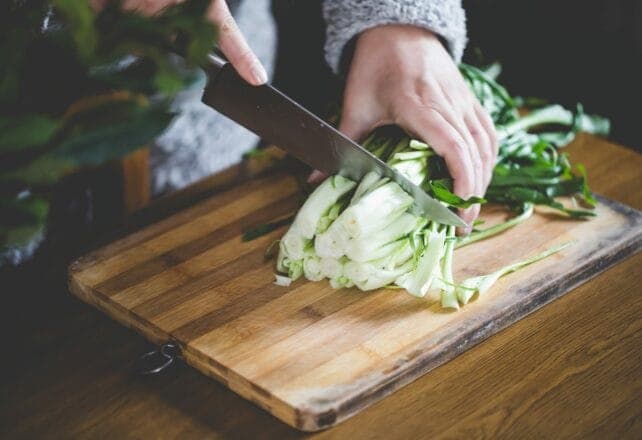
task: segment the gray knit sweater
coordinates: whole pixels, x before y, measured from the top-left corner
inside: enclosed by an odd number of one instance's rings
[[[182,99],[179,108],[181,113],[163,135],[158,140],[152,151],[153,190],[156,194],[184,186],[198,179],[221,170],[240,161],[243,154],[254,146],[258,140],[256,136],[200,103],[198,98]],[[326,24],[325,59],[334,72],[338,74],[341,58],[348,43],[364,30],[383,24],[407,24],[426,28],[438,34],[446,44],[454,59],[459,62],[466,42],[465,16],[460,0],[320,0],[324,19]],[[275,58],[275,27],[269,12],[269,0],[253,0],[249,2],[229,0],[230,6],[249,43],[270,73],[273,69]]]
[[[254,146],[258,140],[256,136],[201,103],[199,87],[194,87],[178,98],[175,105],[180,114],[156,142],[151,151],[152,181],[153,192],[157,194],[179,188],[240,161],[243,154]],[[340,61],[348,43],[364,30],[383,24],[408,24],[423,27],[437,33],[447,45],[453,57],[458,61],[461,57],[466,40],[465,19],[460,0],[315,0],[305,0],[311,9],[318,5],[317,11],[322,12],[326,27],[325,44],[325,60],[334,72],[338,74]],[[239,25],[250,45],[270,73],[275,62],[276,30],[270,12],[270,0],[254,0],[247,2],[227,0]],[[25,247],[0,255],[0,261],[16,264],[30,256],[39,246],[40,238]],[[304,0],[271,0],[289,10],[294,2],[300,2]],[[293,16],[297,22],[301,17]]]
[[[466,42],[465,14],[460,0],[324,0],[323,5],[324,18],[327,24],[325,51],[326,60],[336,73],[338,72],[340,60],[347,43],[363,31],[376,26],[387,24],[407,24],[425,28],[439,35],[447,44],[449,50],[455,60],[460,61]]]

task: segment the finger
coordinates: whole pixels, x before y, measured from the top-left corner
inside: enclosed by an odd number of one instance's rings
[[[482,190],[479,196],[483,196],[490,180],[495,158],[494,152],[492,151],[491,142],[488,135],[475,114],[471,112],[465,119],[468,129],[476,143],[481,163],[482,171]]]
[[[448,95],[445,94],[445,90],[441,86],[434,89],[434,93],[432,97],[432,105],[435,110],[442,115],[451,126],[455,128],[460,135],[464,139],[466,147],[469,149],[470,158],[473,166],[472,170],[474,183],[474,189],[471,195],[482,196],[484,191],[484,176],[483,165],[480,153],[480,149],[468,126],[465,121],[465,115],[471,112],[468,110],[473,108],[471,102],[468,106],[466,103],[470,99],[463,93],[459,94],[455,93]]]
[[[97,11],[101,11],[107,4],[107,0],[90,0],[90,4],[93,9]],[[123,9],[127,9],[124,6],[123,4]]]
[[[459,88],[455,83],[451,84],[437,83],[438,87],[435,90],[435,95],[437,107],[444,115],[449,122],[455,127],[465,140],[471,151],[471,156],[475,171],[475,195],[481,197],[485,191],[486,172],[482,155],[483,143],[483,134],[479,134],[480,131],[478,125],[469,123],[469,115],[474,113],[473,106],[476,100],[470,91],[461,80]]]
[[[464,121],[452,114],[445,118],[457,131],[462,137],[468,150],[470,161],[472,165],[471,176],[473,183],[473,190],[467,196],[458,195],[466,199],[472,196],[482,197],[485,191],[484,182],[484,172],[483,163],[480,152],[480,148],[475,138]],[[468,223],[474,220],[480,211],[476,205],[460,211],[463,219]],[[457,192],[457,185],[454,185],[455,194]]]
[[[313,184],[317,184],[322,182],[327,176],[328,175],[318,170],[314,170],[309,176],[307,180],[308,183]]]
[[[261,63],[251,49],[242,34],[228,8],[225,0],[214,0],[210,6],[208,17],[219,27],[219,37],[218,46],[241,76],[249,83],[253,85],[261,85],[267,82],[267,74]]]
[[[475,194],[476,190],[475,172],[471,150],[457,130],[438,112],[434,110],[430,110],[422,112],[409,112],[398,122],[403,128],[429,143],[436,152],[443,157],[454,182],[454,193],[466,199]],[[474,220],[478,212],[473,208],[461,212],[462,219],[470,225]]]
[[[123,10],[130,11],[137,11],[142,13],[146,15],[154,15],[161,11],[161,10],[173,2],[165,0],[164,1],[142,0],[125,0],[122,4]]]
[[[499,141],[497,136],[497,132],[494,124],[490,116],[487,112],[481,105],[478,101],[475,101],[474,106],[474,110],[475,114],[479,120],[490,140],[492,150],[495,156],[497,156],[499,145]]]
[[[373,95],[370,91],[361,89],[358,85],[355,88],[355,79],[349,77],[347,86],[343,97],[343,107],[338,129],[340,131],[348,137],[357,142],[365,138],[374,129],[383,122],[381,109],[382,105],[377,101],[377,97]]]
[[[456,233],[459,235],[467,235],[472,232],[473,224],[479,215],[480,211],[480,204],[475,204],[468,208],[459,212],[460,216],[468,225],[466,228],[457,228]]]
[[[351,139],[357,142],[365,138],[374,127],[373,126],[374,122],[368,119],[359,117],[352,114],[343,113],[338,129],[338,130]]]
[[[338,129],[345,135],[353,140],[358,141],[366,137],[372,128],[372,123],[368,121],[368,119],[358,117],[351,111],[352,105],[347,102],[344,105],[344,109]],[[321,183],[328,175],[318,170],[314,170],[310,175],[307,180],[308,183],[315,184]]]
[[[487,136],[489,140],[492,157],[492,164],[490,168],[490,175],[488,184],[492,180],[492,176],[493,170],[497,160],[499,146],[499,142],[497,136],[496,130],[494,124],[492,120],[488,114],[479,103],[480,102],[475,102],[474,110],[478,120],[484,129]]]

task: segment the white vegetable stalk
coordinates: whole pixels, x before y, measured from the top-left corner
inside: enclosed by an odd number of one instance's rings
[[[340,222],[350,238],[356,238],[368,236],[378,233],[385,227],[391,224],[412,205],[413,200],[396,182],[389,182],[368,192],[353,203],[337,218],[336,222]]]
[[[344,265],[342,260],[333,258],[320,258],[320,270],[325,278],[334,279],[338,279],[343,276],[343,267]]]
[[[307,239],[312,239],[316,232],[319,220],[342,196],[351,190],[355,186],[354,182],[338,175],[326,179],[308,198],[299,211],[290,229],[296,230],[301,235]]]
[[[399,277],[395,282],[395,284],[405,289],[411,294],[418,297],[424,297],[430,288],[435,277],[440,275],[439,271],[440,267],[440,261],[443,255],[445,238],[445,231],[437,232],[435,226],[434,222],[427,234],[427,238],[424,249],[417,262],[414,270]]]
[[[454,226],[449,226],[448,229],[445,247],[444,256],[442,260],[441,299],[441,307],[458,309],[459,308],[452,270],[452,262],[456,239]]]
[[[346,242],[344,247],[345,255],[350,259],[359,262],[363,262],[382,258],[389,254],[396,249],[395,241],[413,232],[421,229],[427,222],[426,220],[410,213],[403,213],[398,218],[378,232],[369,236],[353,239]]]
[[[351,200],[351,204],[360,198],[369,191],[383,183],[385,183],[389,180],[386,178],[382,178],[378,173],[374,172],[370,172],[363,177],[361,181],[357,187]]]
[[[475,293],[482,294],[489,290],[492,285],[501,277],[541,260],[562,250],[572,244],[572,242],[567,242],[551,248],[529,259],[525,260],[509,265],[489,274],[470,278],[464,281],[457,289],[457,295],[460,301],[464,305],[468,303]]]
[[[409,239],[407,238],[391,244],[397,248],[385,257],[375,260],[364,262],[348,261],[344,266],[344,276],[351,280],[362,290],[370,290],[383,287],[393,283],[397,278],[413,270],[415,265],[413,258],[414,250]]]
[[[365,291],[381,288],[394,283],[399,277],[413,270],[414,264],[413,260],[409,260],[400,266],[393,268],[382,267],[375,263],[359,263],[351,261],[346,264],[345,276],[353,281],[356,286]]]
[[[281,241],[281,250],[292,260],[302,260],[304,255],[304,250],[316,233],[320,221],[338,201],[342,196],[348,192],[355,186],[354,182],[338,175],[335,175],[325,180],[308,198],[297,214],[295,219],[290,228]]]
[[[531,217],[534,210],[534,204],[528,203],[524,205],[522,213],[502,223],[496,225],[470,234],[457,239],[455,246],[457,248],[476,242],[497,234],[515,226]]]
[[[280,250],[283,250],[284,255],[288,255],[290,259],[301,260],[304,256],[304,250],[311,241],[301,234],[298,230],[291,228],[284,236],[281,240],[280,245]]]
[[[311,281],[328,280],[333,288],[356,287],[365,291],[386,287],[397,286],[422,299],[431,290],[440,291],[441,307],[457,309],[462,305],[467,304],[475,293],[484,293],[499,278],[562,249],[565,245],[550,250],[531,259],[508,266],[485,276],[471,278],[458,285],[454,279],[452,268],[455,248],[489,237],[528,219],[533,214],[533,205],[527,204],[521,214],[503,223],[472,234],[466,237],[455,237],[455,226],[442,225],[411,213],[412,198],[396,183],[373,172],[364,176],[358,184],[340,176],[334,176],[327,179],[312,193],[297,214],[293,223],[279,243],[278,272],[288,276],[276,275],[276,283],[285,286],[302,276]],[[428,159],[435,152],[426,144],[404,138],[395,145],[388,141],[369,149],[380,157],[385,158],[390,165],[417,185],[423,185],[428,177]]]
[[[391,166],[414,184],[419,186],[424,182],[427,176],[426,167],[426,163],[425,159],[423,160],[403,160]]]
[[[306,279],[313,281],[318,281],[323,280],[325,276],[322,270],[321,265],[321,260],[318,256],[313,253],[304,257],[303,264],[303,273]]]
[[[425,221],[409,214],[404,217],[404,212],[412,205],[412,198],[402,190],[400,186],[392,181],[379,186],[374,185],[374,189],[364,190],[365,186],[356,190],[362,190],[362,195],[351,203],[324,232],[319,234],[315,237],[314,246],[316,252],[320,257],[337,259],[350,253],[359,261],[367,261],[363,259],[377,259],[378,255],[373,255],[368,258],[363,254],[377,249],[395,240],[408,233],[415,228],[419,228]]]
[[[348,239],[348,234],[341,222],[335,220],[325,232],[315,236],[314,247],[316,254],[323,258],[333,258],[337,259],[343,256],[345,243]]]
[[[292,278],[286,276],[278,275],[280,274],[275,274],[275,279],[274,284],[285,287],[289,286],[292,282]]]

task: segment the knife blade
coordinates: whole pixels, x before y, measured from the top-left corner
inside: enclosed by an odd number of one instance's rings
[[[466,223],[452,211],[378,158],[275,88],[269,85],[252,86],[240,77],[231,64],[214,54],[210,54],[206,71],[209,79],[203,95],[203,102],[268,141],[284,149],[306,164],[327,174],[338,174],[358,182],[368,172],[374,171],[396,182],[414,198],[416,210],[430,219],[443,224],[466,227]]]

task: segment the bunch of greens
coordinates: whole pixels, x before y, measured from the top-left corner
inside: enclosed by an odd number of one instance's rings
[[[193,0],[169,7],[153,18],[122,10],[118,2],[110,2],[99,13],[92,9],[87,0],[17,0],[3,3],[0,7],[0,159],[0,256],[13,248],[22,246],[42,236],[47,217],[50,196],[53,185],[65,176],[84,166],[95,166],[122,156],[148,143],[166,128],[173,116],[170,106],[172,96],[195,81],[198,74],[196,67],[204,61],[216,38],[216,29],[205,18],[208,0]]]
[[[471,88],[495,123],[500,143],[498,159],[494,169],[492,180],[485,197],[488,201],[503,203],[518,209],[525,203],[549,206],[571,217],[582,217],[595,215],[590,209],[567,208],[554,198],[561,196],[573,196],[578,199],[588,208],[593,208],[595,203],[587,184],[584,168],[577,164],[575,173],[566,155],[558,150],[571,142],[578,131],[607,136],[610,128],[609,120],[601,117],[585,114],[580,104],[574,113],[557,105],[529,109],[524,100],[513,98],[494,80],[500,71],[499,65],[493,65],[484,71],[462,63],[460,70]],[[521,117],[518,109],[520,105],[529,112]]]
[[[386,127],[375,131],[364,143],[364,147],[444,204],[454,209],[488,201],[498,202],[520,213],[506,222],[483,230],[476,230],[467,237],[456,237],[454,228],[413,214],[411,197],[395,183],[374,173],[367,175],[358,183],[336,175],[323,182],[308,198],[279,244],[278,270],[277,283],[286,284],[303,275],[310,280],[329,279],[334,288],[356,286],[363,290],[394,286],[405,289],[412,295],[423,297],[431,290],[440,291],[442,307],[455,308],[468,302],[475,293],[483,293],[500,277],[563,249],[566,245],[558,246],[541,254],[498,270],[490,274],[456,283],[452,278],[453,249],[494,235],[527,219],[533,212],[534,205],[544,205],[554,208],[561,215],[580,218],[594,215],[591,209],[595,204],[581,166],[574,173],[566,155],[557,150],[570,142],[578,131],[607,134],[609,122],[597,116],[586,116],[579,105],[575,114],[557,105],[531,109],[524,117],[518,111],[520,100],[513,98],[494,80],[500,69],[495,65],[485,70],[461,64],[461,73],[496,125],[500,144],[498,157],[491,183],[483,199],[475,197],[465,200],[452,193],[452,179],[442,158],[427,144],[410,138],[398,128]],[[566,207],[558,200],[558,196],[574,196],[586,208]]]

